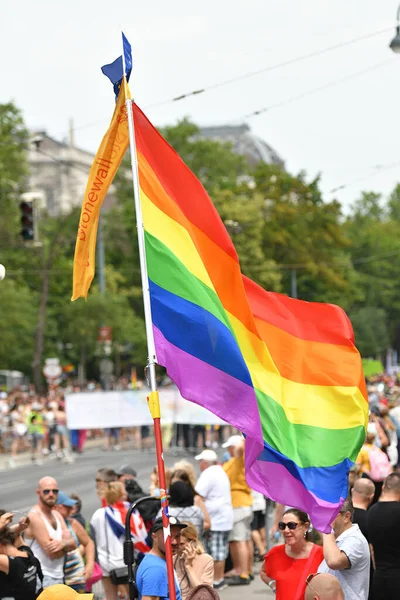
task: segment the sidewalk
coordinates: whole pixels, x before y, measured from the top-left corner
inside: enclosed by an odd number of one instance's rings
[[[275,596],[271,589],[267,585],[263,583],[259,575],[260,565],[258,562],[255,566],[254,572],[255,580],[248,586],[231,586],[220,592],[220,596],[221,600],[247,600],[251,598],[255,599],[260,598],[274,598]]]

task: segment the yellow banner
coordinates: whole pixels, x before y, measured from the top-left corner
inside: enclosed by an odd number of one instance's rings
[[[101,206],[127,149],[129,142],[128,124],[125,104],[126,98],[124,86],[121,86],[118,99],[110,125],[103,139],[97,152],[91,168],[82,206],[76,243],[74,259],[73,280],[73,289],[72,302],[80,297],[86,298],[95,272],[96,242],[98,225]]]

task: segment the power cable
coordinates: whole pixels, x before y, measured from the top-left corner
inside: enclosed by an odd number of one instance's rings
[[[392,30],[394,27],[388,27],[374,32],[333,45],[286,60],[263,68],[255,71],[248,72],[238,76],[212,84],[206,87],[189,92],[181,94],[177,96],[145,107],[145,109],[149,108],[153,108],[174,102],[207,92],[249,78],[303,61],[359,42]]]
[[[180,94],[174,97],[148,105],[144,106],[145,110],[162,106],[182,100],[192,96],[197,96],[212,90],[268,72],[281,68],[318,56],[325,54],[344,47],[349,46],[393,30],[393,26],[382,29],[333,45],[292,58],[257,70],[248,72],[229,79],[218,82],[205,87],[194,90],[190,92]],[[72,131],[76,131],[94,126],[99,124],[104,123],[105,119],[101,119],[74,127]],[[66,135],[66,131],[58,135]]]
[[[372,168],[374,172],[371,172],[367,175],[360,177],[349,182],[338,186],[331,189],[328,193],[332,194],[341,191],[358,183],[366,180],[377,175],[382,171],[390,170],[391,169],[400,166],[400,161],[399,161],[385,165],[377,165]]]
[[[317,87],[288,98],[284,100],[244,115],[242,118],[247,119],[258,116],[275,108],[278,108],[285,105],[326,89],[330,88],[358,77],[366,73],[370,72],[379,68],[395,62],[398,59],[391,59],[376,64],[357,72],[345,76]]]

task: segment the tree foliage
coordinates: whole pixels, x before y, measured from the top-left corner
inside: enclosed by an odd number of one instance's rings
[[[357,344],[365,357],[382,356],[389,346],[400,347],[400,236],[400,183],[387,200],[377,193],[366,191],[354,202],[349,213],[345,216],[339,201],[324,202],[318,177],[309,181],[305,173],[292,174],[279,166],[260,163],[256,168],[251,168],[244,158],[234,153],[230,144],[202,138],[196,125],[185,118],[176,125],[163,128],[163,134],[201,181],[210,195],[235,245],[243,272],[268,290],[290,293],[290,278],[296,276],[298,297],[310,301],[335,302],[349,313],[354,325]],[[0,105],[0,260],[7,268],[7,279],[0,283],[1,323],[0,368],[19,369],[30,375],[33,360],[39,359],[40,367],[46,357],[59,356],[63,362],[85,367],[89,376],[98,377],[102,351],[97,342],[99,325],[112,326],[113,340],[111,355],[118,372],[127,372],[132,365],[143,366],[147,357],[135,216],[128,160],[124,163],[115,180],[117,203],[102,216],[106,263],[106,294],[100,294],[96,278],[87,301],[70,302],[73,258],[79,208],[55,220],[42,212],[40,220],[40,247],[24,245],[20,239],[18,206],[27,171],[26,152],[28,135],[20,111],[12,104]],[[40,315],[44,316],[42,348],[36,346]],[[47,298],[43,307],[43,294],[47,284]]]

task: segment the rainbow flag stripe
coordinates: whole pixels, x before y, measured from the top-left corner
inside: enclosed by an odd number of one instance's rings
[[[300,508],[310,513],[315,527],[326,531],[347,494],[347,474],[363,442],[368,414],[368,405],[360,357],[355,347],[351,325],[344,312],[337,306],[308,303],[265,291],[242,275],[236,251],[222,222],[203,186],[137,107],[133,105],[153,326],[158,362],[165,367],[185,398],[205,407],[242,431],[246,437],[246,474],[249,484],[274,500]]]

